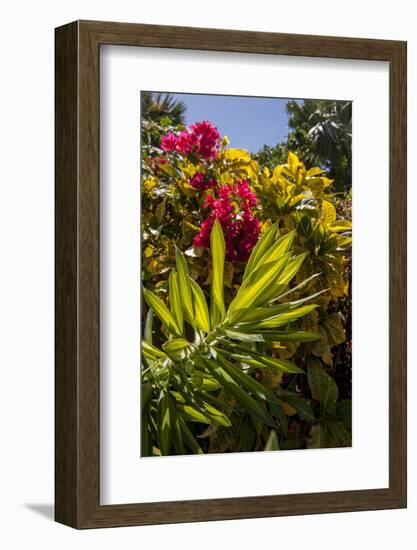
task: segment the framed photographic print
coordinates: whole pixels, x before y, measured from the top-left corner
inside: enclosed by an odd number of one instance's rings
[[[405,42],[83,21],[56,28],[56,520],[75,529],[396,508],[406,507],[406,46]]]

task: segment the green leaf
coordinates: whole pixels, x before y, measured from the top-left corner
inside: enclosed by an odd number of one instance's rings
[[[196,440],[189,429],[184,419],[180,416],[178,416],[178,422],[180,426],[183,436],[184,441],[190,449],[194,454],[204,454],[201,448],[198,444]]]
[[[308,331],[261,331],[263,332],[258,332],[258,336],[262,336],[263,340],[269,342],[312,342],[321,339],[322,337],[320,334]]]
[[[212,377],[205,373],[204,376],[200,375],[192,375],[191,381],[193,385],[206,391],[214,391],[220,388],[219,383]]]
[[[257,354],[256,356],[260,362],[264,364],[266,367],[270,367],[281,371],[286,373],[299,374],[306,374],[300,367],[298,367],[292,362],[288,360],[263,356],[261,354]]]
[[[225,427],[231,427],[231,423],[227,416],[209,403],[204,403],[203,407],[210,418],[213,421],[217,424],[221,425]]]
[[[326,200],[322,200],[321,209],[322,210],[321,217],[322,221],[324,225],[328,225],[332,224],[336,221],[337,215],[336,210],[333,204],[330,202]]]
[[[183,334],[184,326],[183,314],[179,289],[178,274],[175,270],[172,270],[169,277],[169,296],[170,308],[173,315],[180,330],[180,333]]]
[[[152,336],[153,324],[153,317],[154,317],[152,308],[150,308],[147,314],[144,327],[143,336],[144,340],[151,344],[152,346],[152,342],[153,338]]]
[[[351,434],[344,426],[343,422],[339,421],[328,421],[327,424],[329,430],[337,442],[339,447],[350,447],[352,444]]]
[[[210,239],[212,262],[212,273],[211,294],[210,309],[212,326],[215,327],[221,322],[222,322],[226,314],[224,302],[224,272],[225,250],[225,243],[222,228],[217,218],[216,217],[211,233]]]
[[[239,450],[242,452],[246,452],[253,451],[256,443],[256,430],[250,418],[246,416],[242,420],[239,433]]]
[[[146,288],[143,288],[144,297],[149,307],[153,309],[155,313],[160,319],[164,325],[170,332],[175,334],[179,334],[180,332],[179,328],[173,316],[162,300]]]
[[[304,260],[308,253],[302,254],[294,258],[290,258],[290,252],[281,258],[277,263],[281,269],[277,269],[275,273],[269,273],[268,276],[264,282],[264,287],[259,299],[258,299],[254,305],[265,305],[275,299],[284,290],[300,268]],[[269,285],[267,283],[269,279]]]
[[[307,363],[307,374],[309,386],[314,399],[320,402],[322,411],[334,414],[336,410],[336,400],[337,402],[339,392],[336,383],[333,378],[329,376],[319,360],[315,359],[309,359]]]
[[[237,349],[246,353],[250,358],[254,359],[265,367],[269,367],[284,372],[288,373],[301,374],[306,374],[303,370],[290,361],[282,359],[269,357],[253,350],[249,350],[241,346],[232,344],[232,346]]]
[[[329,225],[329,229],[334,232],[342,232],[349,231],[352,227],[352,222],[348,220],[337,220]]]
[[[316,167],[312,167],[314,168],[309,169],[306,174],[306,178],[308,178],[316,176],[324,173],[324,171],[322,168]]]
[[[192,344],[183,338],[174,338],[176,339],[172,339],[167,342],[162,346],[165,352],[169,354],[177,354],[191,345]]]
[[[328,289],[324,289],[311,295],[298,300],[272,306],[251,308],[243,310],[239,316],[238,326],[247,324],[251,325],[257,322],[265,321],[276,317],[284,313],[295,310],[299,306],[311,300],[328,291]]]
[[[217,359],[226,372],[239,384],[255,395],[262,400],[266,400],[273,397],[272,393],[264,386],[259,382],[253,378],[249,375],[242,371],[242,369],[228,361],[221,352],[218,352]]]
[[[247,394],[223,368],[213,361],[204,360],[207,368],[212,375],[224,386],[226,390],[240,402],[253,416],[257,420],[267,425],[274,426],[273,420],[267,411],[254,399]]]
[[[327,333],[328,339],[328,343],[332,345],[338,345],[344,342],[346,338],[345,329],[344,329],[342,317],[340,313],[332,313],[323,321],[323,325]]]
[[[310,432],[310,436],[307,442],[308,448],[326,448],[327,446],[326,444],[327,436],[325,427],[319,423],[314,425],[313,425]]]
[[[173,445],[178,455],[184,455],[185,453],[184,445],[183,441],[182,432],[178,420],[178,416],[176,407],[170,398],[169,400],[169,406],[172,430],[171,431],[171,437]]]
[[[313,410],[308,402],[297,395],[289,395],[287,394],[282,396],[282,401],[283,401],[293,406],[296,411],[302,420],[314,421],[316,419]]]
[[[262,266],[268,263],[275,262],[281,259],[291,248],[296,231],[294,230],[289,233],[283,236],[276,241],[273,246],[269,246],[265,251],[262,257],[258,260],[258,264],[252,272],[252,274],[255,274],[257,269]]]
[[[225,404],[201,390],[193,392],[192,401],[185,399],[190,396],[184,395],[178,392],[173,392],[177,402],[177,408],[186,420],[209,424],[214,423],[226,427],[230,427],[231,423],[226,415],[215,407],[210,401],[221,407],[225,407]]]
[[[195,315],[194,320],[197,327],[208,333],[210,332],[210,320],[206,300],[203,292],[199,285],[192,279],[190,277],[190,284],[194,299],[194,313]]]
[[[220,329],[219,332],[227,336],[232,339],[247,342],[263,342],[265,341],[262,335],[249,332],[243,332],[235,330],[227,329]]]
[[[271,412],[278,421],[280,428],[284,435],[287,435],[288,429],[288,423],[286,415],[281,403],[280,403],[274,399],[268,402],[268,405]]]
[[[267,264],[267,269],[263,270],[261,268],[256,271],[256,275],[260,272],[258,277],[254,280],[253,284],[242,285],[233,301],[231,303],[229,307],[228,315],[230,323],[236,323],[242,316],[243,311],[257,305],[262,305],[266,302],[270,292],[270,288],[275,285],[275,281],[278,275],[283,269],[288,260],[287,256],[272,264]]]
[[[164,164],[160,163],[158,168],[164,172],[168,175],[174,178],[176,178],[178,175],[173,165],[169,164]]]
[[[152,439],[152,434],[150,430],[148,416],[147,412],[142,412],[141,433],[141,457],[147,457],[152,456],[152,446],[153,448]]]
[[[178,403],[178,401],[176,405],[178,410],[186,420],[208,424],[210,424],[210,419],[204,414],[199,410],[191,405],[186,403],[187,404]]]
[[[280,450],[279,442],[277,434],[275,430],[271,430],[266,444],[264,450],[265,451],[273,451]]]
[[[167,355],[162,351],[157,348],[148,342],[144,340],[143,339],[141,344],[143,353],[149,358],[155,360],[160,358],[165,359],[167,358]]]
[[[290,253],[286,253],[278,260],[274,262],[269,262],[255,271],[249,278],[247,284],[243,284],[240,288],[235,298],[230,305],[228,315],[231,323],[235,323],[242,318],[244,310],[256,306],[263,305],[275,299],[286,287],[299,270],[308,252],[291,259]]]
[[[264,364],[257,360],[249,356],[241,354],[232,354],[231,357],[242,364],[254,367],[255,368],[266,368],[265,364]]]
[[[270,301],[270,303],[272,303],[283,298],[292,293],[300,290],[306,286],[315,279],[317,279],[321,274],[322,273],[317,273],[305,279],[300,283],[293,287],[287,290],[285,293],[281,294]],[[319,295],[319,293],[317,293],[307,298],[309,299],[317,295]],[[329,289],[325,289],[321,291],[320,292],[320,294],[325,292]]]
[[[243,281],[257,268],[260,260],[264,255],[270,248],[275,239],[277,231],[277,224],[273,224],[262,236],[259,240],[256,245],[253,249],[249,259],[247,263],[243,277]]]
[[[352,400],[341,400],[336,403],[336,415],[343,423],[346,429],[351,433],[352,425]]]
[[[230,404],[215,397],[211,393],[207,393],[207,391],[201,390],[196,390],[195,393],[196,397],[203,401],[204,403],[208,403],[214,406],[220,410],[224,409],[228,411],[233,407]],[[209,375],[206,373],[207,377]],[[220,387],[220,385],[217,386]]]
[[[189,280],[189,272],[187,264],[183,254],[177,247],[175,247],[176,259],[177,270],[178,274],[178,283],[181,303],[184,311],[186,315],[188,321],[193,325],[194,315],[194,311],[193,306],[191,286]]]
[[[298,272],[308,253],[303,253],[290,260],[281,274],[277,283],[274,289],[274,293],[268,296],[268,301],[276,297],[290,282],[297,273]]]
[[[291,309],[291,303],[282,304],[272,307],[264,307],[246,308],[241,310],[237,310],[235,315],[239,317],[239,321],[236,326],[243,326],[247,324],[253,324],[257,322],[266,320],[276,316],[276,315],[287,312]]]
[[[288,324],[310,313],[319,306],[316,305],[308,305],[297,308],[285,313],[281,313],[267,320],[251,325],[254,330],[261,329],[268,329],[280,327]]]
[[[157,409],[158,417],[158,433],[159,447],[161,454],[165,456],[169,455],[170,449],[171,416],[170,414],[169,399],[168,390],[164,389],[161,392],[160,397],[158,401],[158,411]]]
[[[141,410],[142,414],[145,412],[152,398],[152,391],[151,384],[146,382],[141,384]]]

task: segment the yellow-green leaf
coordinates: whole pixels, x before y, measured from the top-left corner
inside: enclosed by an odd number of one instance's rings
[[[145,340],[142,340],[141,345],[141,349],[143,356],[147,359],[151,361],[156,361],[159,359],[167,359],[167,355],[162,351],[157,348]]]
[[[323,199],[321,206],[322,209],[321,218],[324,225],[329,225],[336,221],[336,210],[332,203],[328,201],[324,200]]]
[[[278,261],[280,259],[289,251],[292,245],[295,234],[295,231],[291,231],[291,232],[283,236],[276,241],[273,246],[268,246],[265,250],[265,252],[259,260],[258,260],[256,265],[252,271],[253,274],[255,274],[258,268],[269,263]]]
[[[187,420],[201,423],[210,424],[210,419],[200,411],[192,406],[188,404],[176,403],[177,408],[183,416]]]
[[[146,288],[143,288],[144,297],[146,302],[153,310],[168,330],[173,333],[178,334],[181,332],[173,316],[162,300]]]
[[[231,323],[235,323],[242,315],[246,309],[265,303],[264,296],[275,282],[275,280],[279,272],[282,271],[286,258],[281,258],[281,260],[267,264],[268,268],[261,274],[257,273],[263,268],[259,268],[256,272],[259,276],[254,278],[252,274],[248,281],[254,280],[253,284],[242,285],[238,292],[238,293],[230,305],[228,315]]]
[[[235,161],[251,162],[251,156],[249,152],[245,150],[241,149],[233,148],[229,148],[224,151],[224,158],[228,160]]]
[[[306,178],[317,176],[324,173],[324,171],[322,168],[316,167],[312,167],[314,168],[309,169],[306,174]]]
[[[165,456],[169,454],[170,448],[171,414],[170,416],[169,397],[167,390],[162,390],[161,395],[158,402],[158,432],[159,446],[161,454]]]
[[[210,320],[206,300],[203,292],[199,285],[192,279],[190,277],[190,282],[193,295],[194,299],[194,320],[197,327],[208,333],[210,332]]]
[[[183,314],[179,289],[178,276],[177,272],[174,270],[170,272],[169,281],[169,294],[170,308],[173,315],[180,330],[180,333],[183,334],[184,323],[183,322]]]
[[[288,262],[288,264],[284,270],[280,278],[280,283],[285,285],[289,283],[296,274],[301,266],[304,260],[308,256],[308,252],[306,252],[297,256]]]
[[[277,225],[273,223],[269,228],[262,236],[253,249],[249,259],[246,266],[243,278],[243,282],[249,274],[254,270],[255,270],[259,262],[264,255],[270,248],[275,238],[277,230]]]
[[[234,348],[245,353],[249,356],[265,366],[273,368],[289,373],[296,373],[305,374],[305,372],[300,368],[296,366],[293,362],[286,360],[267,356],[261,353],[257,352],[253,350],[249,350],[239,345],[235,345]]]
[[[211,419],[212,420],[216,423],[225,427],[231,427],[231,423],[227,416],[223,413],[213,406],[207,403],[204,403],[203,407]]]
[[[224,272],[225,250],[225,243],[222,229],[217,217],[212,229],[210,238],[212,261],[212,272],[211,295],[211,319],[213,328],[217,326],[225,317],[224,293]]]
[[[288,153],[287,165],[290,172],[294,179],[296,178],[297,172],[299,168],[302,164],[296,154],[290,151]]]
[[[152,308],[150,308],[147,314],[146,318],[143,333],[143,339],[151,344],[153,343],[153,334],[152,336],[153,328],[153,317],[154,317]]]
[[[170,340],[164,344],[163,345],[163,349],[168,353],[174,353],[174,354],[190,346],[190,342],[189,342],[183,338],[175,338],[171,340]]]
[[[317,305],[306,305],[278,315],[267,320],[251,325],[254,330],[259,329],[267,329],[280,327],[288,324],[299,318],[303,317],[308,314],[312,311],[317,308]]]
[[[351,221],[347,220],[336,220],[338,221],[334,221],[334,223],[330,224],[329,229],[334,232],[343,232],[351,230],[352,226],[352,225]]]
[[[278,450],[280,449],[279,442],[277,434],[275,430],[271,430],[266,444],[264,450],[265,451],[273,451]]]
[[[181,299],[181,303],[186,314],[188,320],[192,325],[193,321],[194,315],[191,286],[189,280],[189,272],[187,264],[183,254],[176,246],[175,250],[176,256],[176,261],[178,276],[179,290]]]

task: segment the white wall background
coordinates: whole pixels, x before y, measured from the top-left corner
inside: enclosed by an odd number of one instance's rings
[[[417,47],[415,3],[407,0],[368,2],[355,0],[339,5],[332,0],[299,0],[295,3],[261,0],[254,2],[212,0],[208,3],[164,0],[144,3],[122,0],[78,0],[55,2],[15,0],[1,6],[0,123],[0,259],[0,360],[1,370],[0,393],[0,545],[8,550],[28,547],[63,550],[77,548],[161,548],[166,545],[173,549],[225,547],[232,545],[243,549],[274,545],[294,548],[347,549],[364,546],[368,541],[382,550],[398,546],[407,550],[415,547],[417,503],[417,352],[415,335],[417,328],[416,288],[417,264],[416,168],[417,126]],[[52,522],[53,477],[53,229],[54,27],[79,18],[134,22],[396,39],[408,40],[409,64],[408,84],[409,98],[409,320],[409,509],[405,510],[136,528],[78,532]]]

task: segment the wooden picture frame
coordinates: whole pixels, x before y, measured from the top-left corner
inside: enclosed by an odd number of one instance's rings
[[[55,519],[59,522],[77,528],[91,528],[308,514],[401,508],[406,505],[406,42],[253,32],[87,21],[77,21],[56,29],[56,337],[56,399],[55,403],[56,473]],[[99,490],[100,399],[99,310],[99,65],[100,46],[105,44],[331,58],[384,61],[389,62],[390,106],[390,172],[389,319],[389,488],[318,493],[116,505],[100,505]]]

